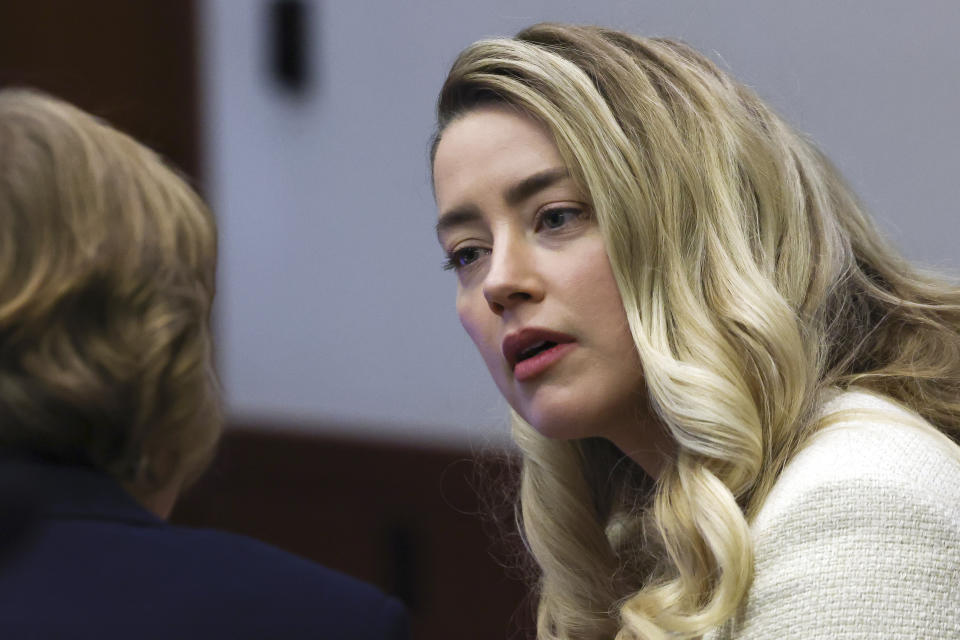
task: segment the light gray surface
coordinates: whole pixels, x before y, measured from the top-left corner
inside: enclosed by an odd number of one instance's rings
[[[314,3],[314,89],[306,100],[292,100],[275,89],[266,72],[266,0],[207,0],[202,4],[207,172],[212,202],[222,222],[222,256],[217,316],[220,365],[231,415],[341,425],[350,434],[433,442],[481,444],[506,440],[505,408],[455,316],[453,275],[440,271],[441,254],[432,233],[434,211],[426,160],[436,93],[458,50],[480,37],[511,34],[534,21],[551,20],[605,24],[641,34],[679,37],[714,57],[822,145],[908,255],[929,264],[960,268],[954,247],[960,226],[960,127],[956,121],[960,108],[960,3],[953,0],[899,1],[597,1],[414,1],[334,0]]]

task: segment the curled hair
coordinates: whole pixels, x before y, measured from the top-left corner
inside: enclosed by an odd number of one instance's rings
[[[639,38],[603,28],[540,24],[512,38],[480,41],[463,51],[451,69],[439,96],[437,145],[447,124],[483,104],[506,102],[546,125],[576,183],[592,202],[644,371],[650,406],[678,448],[654,483],[636,480],[643,473],[604,442],[549,440],[514,415],[514,437],[524,455],[520,511],[526,542],[539,566],[539,639],[694,638],[729,619],[744,600],[752,580],[753,556],[749,525],[784,465],[818,427],[817,413],[826,389],[855,385],[886,395],[909,407],[956,441],[960,430],[960,289],[907,263],[882,239],[835,168],[810,142],[789,127],[753,93],[688,46],[672,40]]]
[[[217,384],[212,363],[209,319],[214,289],[217,232],[211,213],[189,186],[152,151],[70,104],[27,89],[0,90],[0,447],[101,468],[135,491],[150,492],[193,478],[209,460],[220,432],[221,419]]]

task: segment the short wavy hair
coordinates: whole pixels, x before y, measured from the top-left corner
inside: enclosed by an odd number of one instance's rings
[[[211,458],[222,427],[219,391],[213,365],[209,321],[214,292],[217,239],[215,222],[210,211],[185,181],[153,151],[90,115],[58,99],[27,89],[0,90],[0,449],[28,452],[63,462],[96,466],[137,491],[150,492],[195,478]]]
[[[784,466],[821,426],[818,412],[828,389],[858,386],[888,396],[914,410],[954,440],[960,439],[960,288],[938,276],[917,271],[882,238],[836,169],[811,142],[791,128],[756,95],[695,50],[678,41],[637,37],[605,28],[540,23],[509,39],[482,40],[462,51],[439,93],[434,153],[446,126],[464,114],[489,103],[506,103],[534,117],[549,130],[574,180],[587,196],[598,221],[644,373],[650,404],[678,447],[653,486],[638,467],[605,440],[548,440],[514,414],[514,437],[524,455],[519,512],[525,540],[538,565],[538,639],[695,638],[733,616],[747,594],[754,570],[749,524]]]

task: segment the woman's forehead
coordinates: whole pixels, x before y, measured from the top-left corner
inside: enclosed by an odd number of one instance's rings
[[[443,133],[438,145],[434,165],[434,187],[438,203],[442,203],[454,194],[472,187],[483,188],[483,183],[501,182],[520,178],[546,169],[564,166],[563,160],[549,133],[544,126],[532,118],[513,109],[490,106],[476,109],[453,121]]]

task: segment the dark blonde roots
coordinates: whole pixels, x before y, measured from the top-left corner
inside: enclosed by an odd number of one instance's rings
[[[752,581],[753,555],[748,525],[782,468],[819,425],[815,418],[825,389],[856,385],[887,395],[919,413],[955,440],[960,432],[960,290],[907,264],[879,235],[836,170],[813,145],[790,128],[757,97],[691,48],[670,40],[641,38],[601,28],[542,24],[523,31],[516,38],[481,41],[466,49],[452,67],[438,101],[438,140],[447,123],[488,101],[508,103],[544,122],[596,213],[644,371],[651,405],[679,448],[653,488],[636,480],[635,464],[612,464],[610,447],[593,441],[561,442],[543,438],[516,416],[514,433],[524,457],[520,505],[525,539],[539,566],[539,639],[695,638],[734,615]]]
[[[174,481],[189,481],[209,460],[220,432],[221,420],[217,384],[212,364],[209,318],[214,288],[217,231],[211,214],[192,189],[152,151],[73,106],[36,92],[11,89],[0,91],[0,448],[24,450],[65,461],[94,465],[144,493],[159,489]]]

